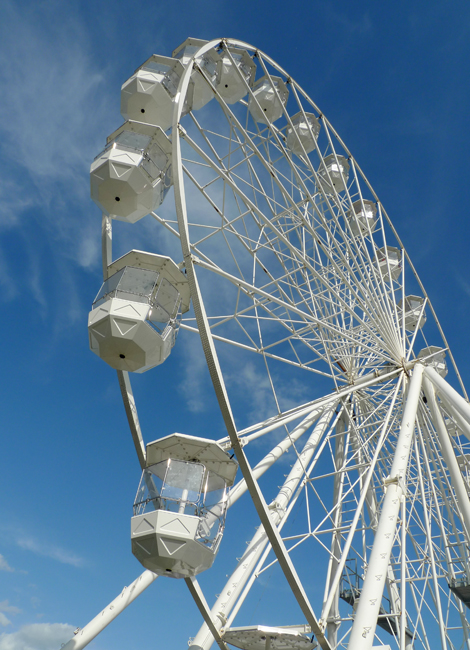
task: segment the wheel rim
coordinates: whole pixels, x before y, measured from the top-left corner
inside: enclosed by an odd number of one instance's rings
[[[436,344],[448,348],[437,321],[428,322],[429,342],[420,328],[406,329],[407,296],[416,293],[422,300],[410,310],[419,326],[430,303],[381,204],[353,158],[324,116],[288,75],[268,57],[246,44],[228,40],[205,44],[192,59],[197,62],[209,49],[241,47],[256,54],[257,66],[268,79],[278,75],[285,79],[291,94],[276,123],[255,123],[250,116],[249,101],[255,102],[253,91],[235,105],[227,105],[215,90],[216,101],[181,119],[192,70],[190,62],[182,78],[173,117],[173,172],[178,229],[193,302],[194,318],[183,320],[182,327],[200,334],[214,387],[229,435],[222,443],[235,452],[262,522],[268,523],[273,483],[264,483],[264,496],[251,470],[246,443],[259,439],[254,459],[273,448],[281,430],[291,440],[299,426],[321,404],[316,418],[325,417],[306,470],[299,475],[294,497],[285,504],[287,515],[280,514],[266,548],[277,542],[282,547],[275,561],[285,563],[285,574],[304,615],[319,639],[328,637],[331,647],[348,647],[356,590],[360,590],[385,492],[384,482],[390,472],[406,394],[407,377],[421,348]],[[428,406],[420,400],[418,424],[407,474],[407,495],[402,511],[406,535],[396,537],[377,637],[393,647],[429,648],[438,636],[451,648],[459,648],[469,639],[463,604],[450,593],[448,583],[466,577],[465,534],[450,477]],[[287,139],[293,113],[315,114],[322,126],[314,151],[306,153],[304,143],[293,138],[301,157],[289,150]],[[303,494],[307,527],[294,529],[281,541],[280,533]],[[308,587],[311,570],[304,548],[313,543],[324,591],[320,595]],[[217,626],[220,632],[233,623],[234,603],[227,598],[225,614]],[[339,577],[331,609],[321,610],[336,572]],[[269,557],[260,556],[251,568],[261,576],[271,564]],[[204,629],[197,635],[194,647],[209,648],[210,639]],[[459,435],[452,439],[458,455],[465,459],[466,444]],[[153,215],[163,225],[175,231],[175,220]],[[407,614],[403,630],[399,616],[405,592]],[[437,406],[447,419],[455,417],[442,401]],[[296,446],[294,457],[302,458],[305,435]],[[278,473],[283,461],[274,463],[267,477]],[[239,602],[248,596],[251,572]],[[376,215],[368,218],[368,201],[376,208]],[[345,165],[349,164],[349,180],[343,184]],[[282,105],[280,92],[272,87],[274,96]],[[255,388],[254,399],[250,398],[249,380]],[[329,156],[332,168],[326,171],[325,161]],[[399,258],[393,257],[392,249],[400,249]],[[336,185],[333,176],[342,167]],[[310,124],[306,139],[314,134]],[[400,274],[394,277],[397,260]],[[352,524],[357,532],[348,536]]]

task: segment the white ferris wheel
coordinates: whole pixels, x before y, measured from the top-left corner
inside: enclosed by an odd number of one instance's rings
[[[202,615],[200,631],[188,629],[191,650],[208,650],[214,644],[225,650],[349,649],[456,650],[470,647],[469,484],[470,406],[450,350],[427,295],[388,216],[358,164],[318,107],[282,68],[253,46],[231,39],[204,41],[189,38],[169,57],[153,55],[122,86],[121,111],[126,122],[112,134],[91,167],[91,195],[103,211],[102,231],[104,283],[89,315],[90,348],[116,370],[142,474],[131,523],[132,551],[146,570],[65,646],[66,650],[81,650],[158,576],[178,578],[187,585]],[[149,371],[146,379],[164,372],[164,362],[178,341],[177,336],[200,338],[227,433],[222,439],[198,438],[189,430],[145,442],[131,385],[131,374]],[[132,224],[145,217],[181,247],[179,258],[134,249],[116,260],[111,253],[112,231],[122,221]],[[246,626],[245,610],[251,594],[274,566],[298,612],[294,620],[276,588],[264,591],[269,617]],[[230,575],[217,561],[226,519],[237,518],[239,556]],[[254,536],[236,503],[251,499],[260,522]],[[217,599],[204,592],[197,577],[206,570],[214,573],[220,585]],[[446,380],[446,363],[464,398]]]

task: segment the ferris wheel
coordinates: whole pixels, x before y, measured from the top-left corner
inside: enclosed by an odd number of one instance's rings
[[[153,55],[122,85],[121,111],[126,123],[111,135],[91,166],[92,197],[103,210],[102,232],[104,281],[89,316],[90,349],[116,370],[142,473],[131,523],[132,551],[146,571],[65,646],[66,650],[82,649],[158,576],[184,580],[202,615],[200,630],[188,630],[191,650],[208,650],[214,643],[226,650],[348,649],[453,650],[469,647],[470,545],[470,406],[456,366],[429,299],[386,212],[355,159],[321,111],[295,81],[269,57],[248,44],[230,38],[206,42],[189,38],[169,57]],[[132,373],[164,374],[164,363],[181,337],[200,338],[227,434],[218,440],[193,436],[189,430],[144,443],[131,383]],[[179,257],[133,249],[119,259],[112,259],[112,230],[145,217],[181,247]],[[231,574],[217,560],[226,521],[238,515],[239,557]],[[253,537],[236,506],[241,497],[252,500],[260,523]],[[219,597],[212,603],[196,576],[210,570],[219,580]],[[268,601],[262,621],[245,624],[253,593]],[[259,585],[273,570],[296,607],[286,609],[278,587],[260,590]],[[450,371],[464,398],[444,378]]]

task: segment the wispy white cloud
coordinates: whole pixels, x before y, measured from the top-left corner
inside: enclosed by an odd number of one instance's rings
[[[62,4],[56,0],[22,3],[6,0],[2,4],[2,19],[0,23],[0,141],[0,231],[14,231],[21,236],[0,251],[0,302],[10,302],[22,294],[29,294],[39,308],[37,313],[55,324],[54,336],[63,336],[65,318],[68,326],[86,317],[86,309],[80,297],[78,267],[91,270],[100,266],[100,213],[89,197],[89,165],[110,132],[119,125],[119,80],[113,81],[113,70],[109,71],[93,50],[93,37],[78,6]]]
[[[51,650],[55,648],[59,648],[61,644],[66,643],[72,636],[75,628],[72,625],[56,623],[53,624],[47,623],[26,625],[16,632],[12,633],[4,633],[0,635],[0,650]]]
[[[17,538],[17,543],[20,548],[30,551],[40,556],[48,557],[61,563],[71,565],[77,567],[85,566],[85,560],[79,556],[69,551],[58,546],[38,541],[30,537],[21,537],[23,536]]]
[[[2,571],[13,572],[14,570],[9,564],[2,554],[0,554],[0,571]]]
[[[71,259],[85,268],[99,264],[99,249],[92,239],[99,240],[99,213],[93,206],[89,197],[88,169],[98,142],[104,143],[108,121],[113,121],[113,129],[119,124],[118,104],[105,83],[106,72],[92,53],[87,29],[80,15],[75,13],[72,5],[65,8],[52,0],[37,5],[31,2],[26,12],[16,3],[7,0],[2,6],[2,21],[0,25],[0,92],[3,98],[0,104],[0,142],[2,185],[0,192],[0,229],[20,227],[27,232],[29,224],[35,221],[51,241],[58,244],[59,257]],[[41,287],[34,287],[38,297],[42,295]],[[115,104],[114,114],[110,107]]]
[[[36,10],[32,4],[26,14],[15,4],[6,2],[6,8],[4,26],[1,32],[4,47],[0,56],[0,84],[11,91],[4,94],[0,116],[9,125],[5,129],[6,140],[3,144],[9,157],[34,179],[56,178],[60,177],[76,181],[76,171],[88,163],[87,155],[88,144],[82,134],[89,132],[90,114],[88,110],[95,90],[103,81],[102,73],[95,68],[87,51],[87,39],[80,21],[70,20],[62,23],[60,30],[55,20],[37,20]],[[51,3],[44,3],[40,11],[54,15],[54,9]]]
[[[26,195],[21,188],[21,184],[15,178],[8,178],[4,173],[0,187],[0,203],[1,207],[0,214],[0,228],[10,228],[19,225],[21,213],[33,205],[34,201],[30,194]]]
[[[346,34],[352,36],[363,35],[371,33],[374,27],[368,11],[362,14],[363,15],[357,14],[354,19],[348,17],[345,12],[339,12],[334,9],[332,5],[325,5],[324,7],[325,13],[329,16],[330,20],[343,29]]]
[[[21,612],[21,610],[15,606],[10,605],[8,600],[3,600],[5,601],[0,602],[0,625],[6,627],[12,623],[5,614],[5,612],[11,614],[17,614]]]
[[[467,279],[463,277],[461,273],[457,271],[456,273],[456,277],[457,281],[461,288],[465,293],[466,295],[470,296],[470,284]]]
[[[180,392],[184,397],[188,410],[193,413],[200,413],[207,410],[207,391],[211,389],[210,379],[204,354],[198,335],[182,330],[177,340],[177,344],[184,350],[183,355],[184,360],[183,373],[183,378],[180,382],[178,387]]]
[[[17,606],[10,605],[8,600],[5,600],[0,602],[0,611],[7,612],[13,614],[17,614],[21,612],[21,608],[20,610]]]
[[[37,609],[41,603],[41,599],[36,596],[32,596],[30,600],[33,609]]]

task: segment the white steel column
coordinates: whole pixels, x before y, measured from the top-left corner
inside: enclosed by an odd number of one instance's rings
[[[339,530],[342,524],[342,503],[344,476],[343,468],[345,456],[346,431],[350,428],[346,409],[349,407],[344,407],[336,426],[335,451],[335,458],[334,460],[336,473],[334,478],[333,495],[333,503],[336,507],[334,515],[334,526],[335,532],[333,532],[328,574],[329,575],[330,589],[339,564],[341,552],[341,533]],[[339,625],[339,586],[338,586],[328,615],[327,624],[327,637],[333,649],[337,644],[337,633]]]
[[[147,570],[130,585],[124,588],[120,595],[116,598],[99,614],[83,628],[76,631],[75,636],[60,650],[80,650],[86,646],[106,627],[158,577],[155,573]]]
[[[431,367],[427,366],[424,371],[425,374],[435,387],[437,391],[450,403],[466,422],[470,423],[470,404],[444,379]]]
[[[254,569],[268,542],[268,537],[262,524],[256,532],[234,572],[229,578],[221,594],[212,608],[211,613],[215,628],[219,631],[225,626],[228,616],[241,594],[246,583]],[[324,411],[297,460],[294,464],[278,495],[269,507],[273,525],[278,526],[285,515],[285,509],[304,475],[305,469],[310,461],[329,423],[334,412],[334,406]],[[203,624],[188,650],[209,650],[213,642],[214,638],[207,625]]]
[[[133,392],[128,371],[117,370],[117,374],[122,397],[131,433],[140,465],[142,470],[146,468],[146,448],[143,439]]]
[[[423,383],[424,391],[427,399],[427,403],[432,415],[432,420],[438,434],[441,450],[451,477],[452,485],[455,490],[457,500],[467,534],[467,541],[470,541],[470,503],[461,470],[458,464],[449,435],[436,401],[433,387],[425,375]]]
[[[406,473],[411,449],[418,403],[421,387],[423,368],[422,364],[417,364],[414,369],[410,384],[390,476],[386,481],[387,489],[366,575],[349,641],[348,650],[370,650],[373,643],[389,562],[394,540],[401,501],[405,488]]]
[[[396,583],[393,567],[389,565],[387,573],[386,584],[391,604],[391,614],[399,614],[402,610],[400,592]],[[371,530],[376,532],[378,525],[378,510],[376,493],[374,488],[369,484],[366,493],[365,503],[369,517]],[[350,437],[353,450],[357,454],[358,462],[361,466],[365,462],[360,443],[356,435],[352,432]],[[364,482],[362,476],[360,482],[362,493]]]

